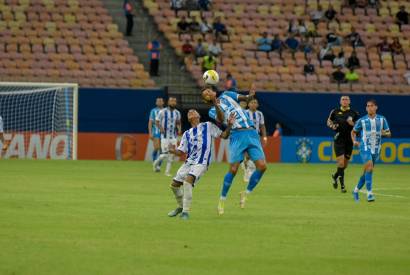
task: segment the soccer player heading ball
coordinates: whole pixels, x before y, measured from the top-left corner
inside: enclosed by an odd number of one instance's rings
[[[178,150],[171,146],[169,150],[172,153],[176,155],[181,155],[188,154],[185,162],[179,169],[172,182],[171,187],[178,205],[176,209],[167,214],[169,215],[167,216],[174,217],[181,213],[181,218],[185,220],[189,218],[189,212],[191,207],[192,197],[192,190],[195,184],[208,169],[210,163],[211,157],[213,139],[218,137],[227,138],[230,133],[231,127],[235,120],[235,116],[229,116],[227,123],[227,127],[223,133],[215,124],[208,122],[200,123],[200,115],[196,110],[192,109],[188,113],[188,120],[191,124],[191,128],[184,132]]]
[[[229,162],[230,164],[228,173],[224,177],[222,189],[218,207],[218,212],[221,216],[224,212],[224,203],[233,180],[238,170],[240,164],[244,159],[245,152],[249,155],[250,159],[255,163],[256,169],[251,176],[246,190],[240,193],[240,206],[244,209],[247,197],[253,190],[259,182],[264,173],[267,168],[266,165],[264,152],[263,152],[259,136],[252,121],[239,104],[239,100],[251,100],[256,95],[255,87],[253,84],[248,95],[241,95],[235,92],[229,91],[225,91],[217,98],[217,93],[210,88],[204,88],[201,93],[203,100],[213,106],[209,111],[209,116],[218,122],[226,125],[227,121],[232,113],[236,119],[232,127],[232,131],[230,136],[229,153],[230,151]]]

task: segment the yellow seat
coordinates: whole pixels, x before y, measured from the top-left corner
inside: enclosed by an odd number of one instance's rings
[[[261,6],[258,6],[257,10],[259,14],[263,15],[267,15],[269,12],[269,7],[264,5],[259,5]]]

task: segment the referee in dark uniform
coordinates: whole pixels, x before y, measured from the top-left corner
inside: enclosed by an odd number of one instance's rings
[[[334,138],[334,151],[336,155],[337,167],[337,171],[332,176],[332,183],[334,188],[337,189],[338,185],[338,179],[340,182],[341,190],[342,194],[346,192],[344,181],[344,171],[347,167],[352,153],[353,147],[353,143],[351,137],[351,132],[353,128],[355,123],[359,118],[359,113],[355,111],[350,108],[350,96],[342,96],[340,99],[340,107],[332,110],[327,120],[327,126],[336,132]]]

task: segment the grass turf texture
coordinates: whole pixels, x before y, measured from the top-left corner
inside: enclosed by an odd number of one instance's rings
[[[377,165],[374,175],[376,203],[367,203],[362,193],[360,203],[354,203],[350,192],[360,175],[361,167],[352,165],[346,172],[348,193],[342,194],[331,187],[330,175],[336,165],[294,165],[282,164],[270,165],[267,173],[249,200],[246,209],[240,210],[238,192],[244,188],[240,172],[235,180],[225,206],[226,214],[220,218],[215,214],[221,182],[227,168],[226,164],[214,164],[194,189],[191,219],[187,221],[166,217],[167,212],[175,207],[174,198],[168,186],[171,179],[152,171],[149,163],[138,162],[72,161],[39,161],[1,160],[0,168],[0,274],[219,274],[408,274],[410,267],[410,166]],[[174,164],[174,172],[180,164]]]

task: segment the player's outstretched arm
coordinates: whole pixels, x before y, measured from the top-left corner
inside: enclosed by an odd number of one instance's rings
[[[253,82],[250,88],[249,93],[248,95],[239,95],[238,98],[239,101],[248,101],[248,102],[254,98],[256,94],[256,86]]]
[[[267,141],[267,133],[265,124],[261,124],[260,127],[262,138],[264,147],[265,145],[266,147]]]
[[[214,105],[216,113],[216,120],[221,123],[225,122],[224,121],[224,114],[220,106],[218,105],[220,104],[219,100],[215,97],[211,99],[213,100],[212,101]]]
[[[327,126],[333,130],[336,130],[338,128],[338,124],[333,122],[334,116],[334,110],[332,110],[327,120]]]
[[[227,139],[229,137],[231,130],[232,126],[234,123],[236,119],[235,114],[236,113],[231,113],[228,119],[228,123],[227,127],[223,133],[222,131],[221,138]]]

